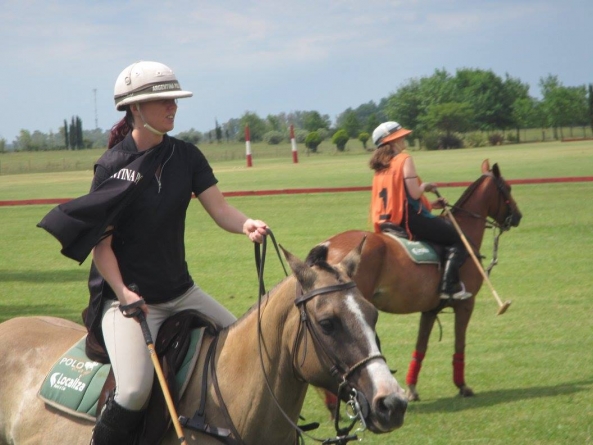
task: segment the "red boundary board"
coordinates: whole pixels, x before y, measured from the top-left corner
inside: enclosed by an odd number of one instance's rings
[[[240,191],[223,192],[225,197],[258,196],[293,194],[328,193],[367,191],[371,190],[371,186],[362,186],[360,187],[311,188],[288,189],[266,190]],[[560,183],[571,182],[589,182],[593,181],[593,176],[585,176],[583,177],[568,177],[546,178],[521,179],[507,180],[510,185],[518,184]],[[5,206],[38,205],[51,205],[60,204],[71,200],[71,198],[52,198],[48,199],[8,200],[0,201],[0,207]],[[468,187],[472,182],[437,182],[437,187]]]

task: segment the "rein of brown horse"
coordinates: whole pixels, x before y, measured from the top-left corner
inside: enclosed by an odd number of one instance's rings
[[[260,291],[258,305],[258,351],[265,382],[269,392],[277,407],[285,419],[297,433],[297,437],[301,444],[305,444],[303,436],[324,444],[344,445],[351,441],[359,440],[356,434],[349,434],[358,419],[366,429],[365,418],[368,411],[368,401],[351,386],[348,379],[355,371],[370,361],[379,358],[385,360],[384,356],[380,354],[373,354],[351,366],[347,365],[340,360],[324,345],[315,329],[312,325],[306,311],[306,303],[317,296],[354,288],[356,284],[352,281],[337,284],[315,289],[304,295],[302,293],[302,288],[297,284],[295,303],[301,313],[299,327],[293,348],[293,360],[295,360],[300,337],[304,334],[303,326],[308,330],[314,340],[331,362],[330,371],[331,375],[337,378],[339,384],[337,413],[339,413],[340,395],[344,388],[349,387],[351,390],[348,404],[354,413],[351,424],[345,428],[340,428],[338,424],[339,420],[339,414],[335,422],[336,438],[320,439],[312,436],[306,432],[319,427],[318,422],[302,426],[297,425],[283,410],[273,391],[265,370],[263,359],[262,344],[263,334],[261,328],[261,300],[265,292],[263,272],[265,263],[267,239],[268,235],[272,240],[286,275],[286,270],[282,261],[276,241],[269,227],[263,240],[261,255],[257,243],[255,247],[256,266],[258,273],[258,278]],[[366,413],[363,412],[366,406]]]

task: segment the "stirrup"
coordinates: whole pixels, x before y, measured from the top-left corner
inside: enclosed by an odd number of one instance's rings
[[[472,297],[472,294],[466,291],[465,287],[463,282],[460,282],[461,289],[457,292],[451,294],[444,292],[441,293],[440,298],[446,300],[450,299],[457,300],[464,300]]]

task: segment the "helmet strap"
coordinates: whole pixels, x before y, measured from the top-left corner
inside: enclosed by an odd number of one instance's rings
[[[166,134],[166,132],[161,132],[157,130],[145,122],[143,126],[154,134],[160,136],[162,136]]]
[[[136,103],[135,105],[138,112],[143,122],[143,127],[145,128],[154,134],[158,136],[162,136],[166,134],[166,132],[162,132],[149,125],[145,119],[140,109],[139,103]]]

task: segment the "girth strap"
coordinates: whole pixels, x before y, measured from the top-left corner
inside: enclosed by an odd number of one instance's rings
[[[179,417],[180,424],[184,427],[210,435],[219,439],[224,443],[230,445],[241,444],[244,442],[236,440],[231,437],[231,430],[224,428],[220,428],[206,424],[205,408],[207,397],[207,391],[208,369],[210,364],[214,362],[213,356],[218,342],[218,334],[210,344],[205,361],[202,377],[201,394],[200,406],[191,419],[183,416]],[[218,386],[216,382],[215,388],[218,390]],[[228,416],[228,413],[224,413]]]

